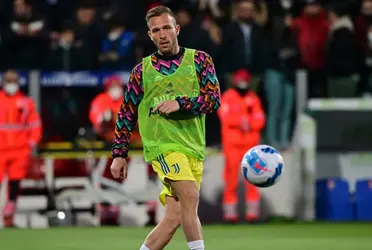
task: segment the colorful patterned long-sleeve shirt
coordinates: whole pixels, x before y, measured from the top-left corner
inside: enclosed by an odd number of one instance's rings
[[[144,91],[142,77],[142,62],[133,69],[128,83],[125,89],[124,97],[120,109],[116,123],[114,143],[112,147],[112,155],[114,158],[119,157],[128,157],[129,142],[132,132],[136,126],[138,117],[138,107],[144,95]],[[202,51],[195,51],[194,61],[198,79],[200,86],[200,93],[198,97],[180,97],[176,98],[180,106],[180,112],[189,112],[196,115],[212,113],[218,110],[220,106],[220,99],[221,97],[219,84],[214,65],[211,56]],[[184,56],[185,49],[181,48],[180,52],[176,55],[170,57],[166,57],[156,53],[152,55],[152,64],[157,71],[164,75],[169,75],[175,72],[179,66]]]

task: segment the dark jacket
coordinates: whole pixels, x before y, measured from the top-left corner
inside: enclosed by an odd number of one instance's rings
[[[233,72],[241,68],[245,68],[254,74],[262,72],[263,68],[262,53],[262,45],[263,27],[256,24],[251,24],[251,43],[250,41],[251,46],[250,51],[251,49],[251,63],[249,64],[246,63],[244,48],[245,46],[243,34],[239,22],[233,22],[225,27],[223,31],[222,40],[220,49],[220,53],[218,57],[218,62],[222,71],[226,73],[227,72]]]
[[[327,67],[328,75],[337,77],[348,76],[357,72],[358,61],[357,50],[357,42],[355,38],[354,32],[353,25],[350,19],[346,17],[339,19],[336,23],[331,26],[329,37],[327,52],[326,62]]]

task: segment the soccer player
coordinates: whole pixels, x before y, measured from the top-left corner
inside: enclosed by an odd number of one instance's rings
[[[159,6],[147,11],[146,20],[149,29],[148,34],[158,49],[156,53],[144,58],[141,63],[133,69],[129,82],[125,90],[123,101],[117,118],[114,143],[112,149],[114,160],[111,166],[111,173],[116,178],[127,178],[127,160],[129,139],[138,119],[139,127],[144,147],[144,157],[147,162],[151,162],[154,169],[163,183],[163,189],[159,197],[160,201],[167,208],[163,219],[147,237],[140,250],[159,250],[164,248],[169,242],[179,226],[182,225],[189,249],[196,250],[204,249],[201,226],[198,216],[199,191],[203,172],[203,161],[205,157],[205,115],[217,111],[220,105],[220,88],[211,57],[206,52],[179,47],[177,39],[181,27],[176,24],[174,15],[168,7]]]

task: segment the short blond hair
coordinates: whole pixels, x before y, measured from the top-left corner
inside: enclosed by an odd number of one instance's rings
[[[175,15],[171,9],[165,6],[157,6],[153,8],[152,8],[146,13],[146,17],[145,18],[147,24],[151,18],[160,16],[164,14],[167,14],[171,16],[176,20],[176,19]]]

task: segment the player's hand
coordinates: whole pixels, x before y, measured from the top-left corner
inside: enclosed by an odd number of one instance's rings
[[[180,105],[179,105],[178,101],[174,100],[169,100],[164,102],[163,102],[159,104],[154,108],[153,112],[159,111],[162,114],[167,115],[174,112],[178,111],[180,109]]]
[[[124,158],[119,157],[114,159],[110,167],[111,173],[114,178],[119,179],[126,179],[127,177],[128,164],[125,158]]]

